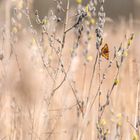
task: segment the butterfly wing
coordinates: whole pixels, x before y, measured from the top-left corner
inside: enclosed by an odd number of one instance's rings
[[[109,49],[108,44],[105,44],[103,48],[101,50],[101,54],[105,59],[109,60]]]

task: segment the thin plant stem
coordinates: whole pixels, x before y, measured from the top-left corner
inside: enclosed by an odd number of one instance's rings
[[[98,60],[98,56],[99,58],[98,52],[97,52],[94,64],[92,69],[92,73],[89,86],[88,94],[87,99],[87,104],[88,102],[90,97],[92,85],[95,73],[96,67]]]

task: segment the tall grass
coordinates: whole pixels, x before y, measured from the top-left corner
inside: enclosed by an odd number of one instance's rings
[[[13,140],[54,140],[59,140],[63,139],[74,140],[115,140],[119,139],[126,140],[139,140],[139,65],[134,46],[138,45],[137,36],[139,33],[133,26],[133,20],[130,25],[123,22],[119,25],[112,23],[106,22],[107,16],[104,10],[104,0],[99,0],[89,1],[86,6],[82,4],[82,0],[76,0],[77,8],[73,9],[70,0],[67,0],[66,7],[61,0],[54,0],[54,6],[56,6],[56,13],[52,10],[43,18],[41,18],[38,10],[32,12],[32,1],[26,1],[22,0],[16,1],[7,1],[5,5],[6,14],[5,23],[1,29],[0,66],[0,87],[1,91],[0,100],[0,139]],[[104,52],[105,44],[108,46],[107,51]],[[109,53],[109,58],[106,57]]]

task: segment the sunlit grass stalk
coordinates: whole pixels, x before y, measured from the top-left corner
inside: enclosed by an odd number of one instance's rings
[[[137,88],[136,98],[136,102],[135,115],[134,127],[136,128],[136,132],[139,137],[139,116],[140,118],[139,114],[140,116],[139,110],[140,112],[139,108],[140,110],[140,97],[139,99],[140,95],[140,81],[138,81]]]

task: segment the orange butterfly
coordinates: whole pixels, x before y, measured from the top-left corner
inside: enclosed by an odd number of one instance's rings
[[[108,60],[109,60],[109,48],[107,42],[101,50],[101,56]]]

